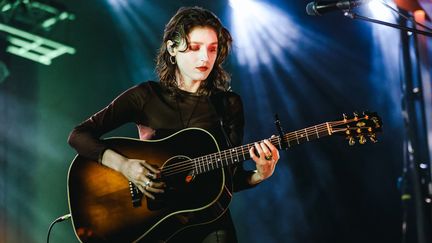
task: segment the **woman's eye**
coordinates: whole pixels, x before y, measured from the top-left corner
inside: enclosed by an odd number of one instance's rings
[[[200,49],[199,46],[195,45],[191,45],[189,48],[190,50],[195,51],[199,50]]]
[[[217,52],[217,48],[210,48],[209,51],[212,52]]]

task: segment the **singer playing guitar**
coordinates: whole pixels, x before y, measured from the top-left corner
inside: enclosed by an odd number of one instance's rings
[[[108,105],[74,128],[69,137],[68,143],[77,150],[79,156],[88,159],[75,161],[77,163],[92,163],[96,166],[115,172],[130,183],[131,192],[142,193],[142,198],[134,198],[129,207],[154,207],[156,212],[169,198],[172,205],[177,199],[164,197],[168,192],[177,186],[161,179],[161,169],[151,164],[151,156],[156,156],[156,150],[149,149],[147,158],[137,158],[126,149],[120,151],[108,141],[100,138],[104,134],[126,123],[135,123],[141,140],[160,140],[178,131],[193,127],[203,129],[211,135],[219,149],[224,149],[237,146],[242,142],[244,119],[241,99],[236,93],[229,91],[229,76],[222,66],[230,51],[232,39],[229,32],[212,12],[199,7],[189,7],[179,9],[166,25],[163,38],[156,61],[156,71],[160,82],[148,81],[130,88],[121,94]],[[180,197],[191,197],[189,201],[192,205],[202,197],[211,199],[203,207],[199,206],[185,213],[168,217],[156,222],[149,228],[139,229],[140,225],[130,226],[135,217],[131,217],[123,224],[128,228],[117,234],[112,230],[91,229],[90,220],[104,220],[104,212],[97,207],[87,206],[92,210],[92,216],[86,221],[78,222],[78,216],[71,211],[77,236],[82,242],[107,241],[125,242],[130,241],[211,242],[236,242],[236,235],[230,213],[227,207],[233,192],[253,187],[273,174],[279,155],[275,146],[266,139],[249,148],[248,154],[257,166],[255,171],[245,171],[241,166],[233,165],[217,171],[204,179],[195,178],[194,169],[184,175],[186,181],[203,192],[214,193],[214,196],[202,195],[176,195]],[[192,151],[204,142],[191,140],[182,141],[181,146],[188,148]],[[89,172],[87,180],[115,180],[105,177],[109,172],[95,175]],[[143,232],[134,237],[128,237],[127,232]],[[110,227],[119,222],[110,222],[103,225]],[[100,193],[103,193],[104,187],[111,184],[100,185]],[[185,226],[167,232],[178,225]],[[70,205],[74,207],[75,201],[70,201]],[[106,232],[101,236],[96,232]],[[151,238],[145,238],[151,233]]]

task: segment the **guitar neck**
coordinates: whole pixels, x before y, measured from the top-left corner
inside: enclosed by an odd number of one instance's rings
[[[252,147],[254,147],[254,143],[248,144],[229,149],[192,159],[184,164],[185,170],[177,170],[177,172],[181,172],[193,170],[194,174],[200,174],[239,163],[251,158],[249,152]],[[284,134],[283,137],[277,136],[269,138],[268,140],[279,149],[287,149],[299,144],[307,142],[327,136],[332,135],[332,128],[330,123],[326,122],[318,125],[290,132]]]

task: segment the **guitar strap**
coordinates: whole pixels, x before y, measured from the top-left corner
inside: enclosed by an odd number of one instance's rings
[[[229,105],[227,91],[219,91],[215,93],[212,93],[209,97],[209,104],[214,110],[217,116],[219,121],[220,129],[225,140],[227,148],[233,147],[233,144],[228,133],[229,133],[229,129],[226,124],[228,117]],[[227,194],[231,196],[234,191],[234,183],[231,177],[228,177],[225,187]],[[232,167],[228,167],[226,168],[229,174],[234,175],[237,170],[237,165]]]
[[[221,131],[224,137],[226,144],[228,148],[231,148],[233,145],[230,138],[227,133],[227,128],[225,124],[225,122],[227,119],[228,102],[226,92],[220,91],[219,92],[213,93],[209,96],[209,103],[210,107],[214,110],[218,118],[219,123]]]

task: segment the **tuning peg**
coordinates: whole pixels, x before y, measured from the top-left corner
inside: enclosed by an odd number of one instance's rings
[[[349,145],[351,146],[355,145],[355,139],[353,137],[349,137]]]
[[[377,143],[379,141],[376,139],[376,135],[375,134],[371,134],[369,137],[369,138],[373,143]]]
[[[348,118],[346,114],[344,112],[343,114],[343,118],[344,122],[346,122]]]
[[[363,111],[362,113],[365,119],[368,120],[369,118],[368,112]]]
[[[362,134],[359,138],[359,143],[363,145],[364,144],[368,141],[366,139]]]
[[[375,127],[376,128],[380,128],[381,126],[379,121],[378,118],[374,117],[372,119],[373,123],[374,121]]]
[[[353,112],[355,122],[356,121],[358,120],[358,115],[359,117],[358,112]]]

